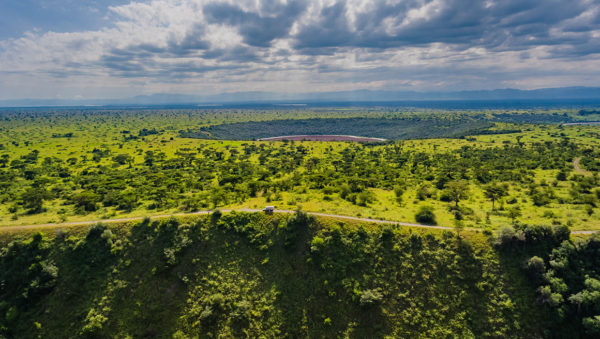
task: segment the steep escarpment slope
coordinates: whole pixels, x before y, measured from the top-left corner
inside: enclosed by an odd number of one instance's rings
[[[133,225],[97,225],[89,229],[73,229],[33,234],[14,234],[5,238],[0,258],[0,337],[14,338],[135,337],[175,338],[212,337],[385,337],[549,337],[552,318],[546,307],[537,303],[536,285],[520,267],[531,253],[521,250],[527,246],[517,235],[504,234],[502,250],[497,250],[482,233],[465,233],[461,238],[456,233],[340,223],[330,220],[317,220],[302,213],[289,216],[243,213],[215,214],[209,217],[187,220],[144,221]]]

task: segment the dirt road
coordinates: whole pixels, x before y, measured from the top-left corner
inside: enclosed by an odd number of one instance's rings
[[[133,217],[127,218],[109,219],[88,221],[46,224],[28,225],[20,225],[0,227],[0,231],[13,231],[40,228],[53,228],[68,227],[88,225],[92,225],[100,222],[105,223],[113,223],[133,221],[141,221],[146,217]],[[383,224],[389,224],[403,226],[447,230],[453,230],[453,227],[427,225],[412,223],[365,218],[330,214],[323,213],[305,212],[310,215],[340,219],[374,223]],[[188,213],[167,214],[150,216],[148,217],[152,219],[161,219],[168,218],[172,216],[178,217],[185,216],[204,215],[212,213],[212,210],[199,211]],[[222,209],[220,211],[225,213],[234,212],[263,212],[259,209]],[[572,231],[571,234],[591,234],[597,231]],[[292,214],[296,211],[288,210],[278,210],[274,213]],[[466,228],[464,230],[476,230],[478,229]]]
[[[585,176],[589,176],[593,175],[591,173],[586,171],[581,168],[579,163],[581,159],[581,157],[578,157],[574,159],[573,164],[574,170],[580,174],[584,175]]]
[[[100,222],[103,223],[113,223],[133,221],[140,221],[144,219],[144,217],[133,217],[129,218],[108,219],[87,221],[60,223],[30,225],[0,226],[0,231],[10,231],[21,230],[31,228],[42,228],[47,227],[51,228],[79,226],[86,225],[92,225]],[[452,227],[425,225],[401,222],[376,219],[363,218],[330,214],[307,212],[307,214],[316,216],[336,218],[340,219],[387,224],[391,224],[405,226],[419,227],[441,229],[452,230]],[[212,210],[206,210],[204,211],[200,211],[188,213],[182,213],[148,216],[152,219],[164,219],[172,216],[179,217],[185,216],[204,215],[212,213]],[[252,213],[257,212],[263,212],[259,209],[220,209],[220,211],[226,213],[235,211],[240,212],[248,212]],[[292,214],[296,211],[288,210],[276,210],[276,213]]]

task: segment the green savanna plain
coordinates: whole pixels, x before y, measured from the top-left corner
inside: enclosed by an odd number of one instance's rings
[[[110,110],[6,111],[0,124],[0,225],[22,225],[116,218],[223,208],[261,208],[265,205],[274,205],[278,208],[409,222],[415,222],[415,215],[421,208],[432,208],[438,225],[452,226],[459,222],[467,227],[494,229],[520,222],[531,224],[566,224],[573,230],[600,230],[597,175],[599,169],[598,126],[559,126],[560,121],[594,120],[594,115],[580,115],[575,111],[543,112],[488,112],[424,111],[390,112],[383,109],[329,110],[316,109],[294,110],[233,110]],[[332,120],[333,133],[346,125],[356,130],[356,119],[368,119],[377,123],[366,124],[362,136],[382,137],[376,127],[397,124],[411,132],[398,132],[388,128],[387,135],[409,138],[374,144],[339,142],[252,142],[253,136],[278,135],[281,130],[255,124],[262,122],[282,121],[291,122],[291,118],[321,127],[324,132],[322,119]],[[242,140],[210,140],[238,135],[246,123],[253,124]],[[572,163],[578,158],[584,174],[576,171]],[[438,136],[434,139],[418,139],[420,134]],[[201,134],[210,139],[189,138]]]

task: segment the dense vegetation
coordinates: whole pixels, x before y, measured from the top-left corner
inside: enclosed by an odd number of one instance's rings
[[[230,140],[251,140],[282,135],[351,135],[381,138],[393,140],[402,139],[453,137],[461,136],[484,130],[494,125],[490,122],[463,117],[452,119],[441,119],[437,117],[422,118],[383,119],[369,118],[353,118],[337,119],[325,118],[303,119],[288,119],[282,120],[241,122],[229,124],[221,124],[202,127],[197,130],[190,130],[180,133],[184,137]]]
[[[537,287],[537,303],[544,306],[547,310],[546,317],[555,324],[555,332],[546,336],[579,338],[586,337],[598,337],[600,333],[600,233],[596,233],[588,238],[569,240],[567,229],[544,227],[520,227],[513,229],[503,229],[498,238],[498,243],[500,250],[508,261],[523,262],[522,269],[526,273],[531,284]],[[523,261],[523,257],[530,259]]]
[[[0,127],[5,133],[0,138],[0,224],[7,225],[83,220],[162,213],[187,212],[218,207],[262,208],[266,203],[290,210],[302,206],[305,210],[404,221],[416,221],[420,210],[429,208],[431,215],[422,222],[452,225],[458,222],[470,227],[494,228],[523,220],[545,224],[564,224],[581,229],[596,229],[600,224],[598,176],[585,176],[573,170],[572,160],[581,156],[581,165],[590,173],[597,174],[600,169],[600,152],[597,143],[599,133],[591,126],[573,127],[501,124],[458,139],[398,141],[374,145],[333,142],[245,142],[200,140],[179,137],[184,126],[203,124],[217,130],[225,118],[245,126],[247,120],[275,119],[264,124],[310,123],[311,129],[326,121],[350,121],[358,128],[404,133],[389,121],[420,122],[422,135],[462,127],[461,122],[485,124],[498,115],[527,120],[535,116],[564,118],[564,114],[495,112],[445,113],[439,118],[428,112],[388,112],[390,118],[382,118],[383,111],[344,111],[340,113],[314,110],[298,111],[191,111],[64,111],[3,112]],[[364,124],[366,120],[379,122],[375,125]],[[436,122],[440,127],[436,130],[430,127]],[[465,124],[465,130],[474,126]]]
[[[337,118],[288,119],[266,120],[213,124],[195,129],[189,128],[180,132],[181,136],[193,138],[227,140],[252,140],[283,135],[353,135],[382,138],[392,140],[438,138],[454,138],[469,135],[511,133],[520,132],[518,129],[506,130],[490,129],[497,122],[540,124],[567,123],[575,121],[580,116],[592,115],[596,113],[582,114],[580,110],[577,116],[572,116],[565,113],[523,113],[507,112],[487,114],[478,113],[466,114],[410,114],[400,115],[392,113],[382,117],[378,116]]]
[[[0,112],[0,216],[1,226],[165,214],[222,208],[261,208],[266,205],[324,213],[453,226],[457,232],[426,231],[379,224],[352,224],[305,215],[229,213],[126,224],[63,228],[33,234],[5,227],[0,234],[0,338],[121,337],[413,337],[598,337],[600,330],[600,237],[570,238],[570,230],[600,229],[600,134],[595,126],[562,126],[559,122],[597,120],[596,109],[549,111],[441,111],[372,107],[346,108],[155,110],[8,110]],[[455,137],[443,139],[393,140],[384,143],[235,141],[196,139],[194,132],[210,138],[246,139],[285,134],[348,134],[395,138]]]
[[[596,237],[577,245],[567,255],[563,250],[570,245],[568,228],[524,227],[519,233],[504,231],[497,240],[472,233],[459,237],[454,232],[418,233],[405,229],[346,224],[333,221],[319,221],[302,213],[291,216],[238,213],[215,215],[188,221],[173,219],[112,227],[97,225],[83,233],[74,229],[24,237],[10,236],[0,255],[0,323],[2,334],[8,337],[168,337],[181,338],[198,336],[335,337],[402,337],[419,335],[423,337],[549,337],[575,333],[592,336],[598,301],[590,298],[580,286],[583,281],[590,293],[594,294],[598,253],[590,259],[591,250],[598,250]],[[564,281],[581,297],[565,306],[573,311],[562,316],[568,327],[548,319],[543,291],[536,303],[536,285],[569,275]],[[556,273],[546,272],[535,264],[523,265],[532,251],[549,260]],[[580,266],[566,261],[569,254],[590,265]],[[583,318],[582,323],[570,322],[572,317]],[[492,246],[497,241],[499,251]]]

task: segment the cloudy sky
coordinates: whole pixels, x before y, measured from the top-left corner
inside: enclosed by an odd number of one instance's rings
[[[252,0],[221,1],[211,0],[1,0],[0,5],[0,99],[33,98],[122,98],[141,94],[174,93],[203,95],[239,91],[261,91],[289,93],[361,89],[434,91],[509,88],[526,89],[571,86],[600,86],[600,0],[401,0],[397,1],[331,0],[308,1]]]

